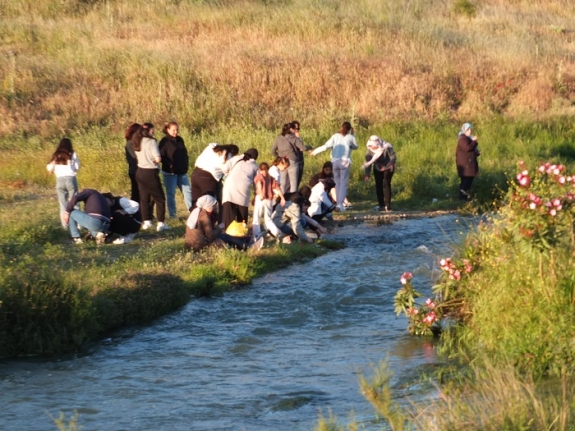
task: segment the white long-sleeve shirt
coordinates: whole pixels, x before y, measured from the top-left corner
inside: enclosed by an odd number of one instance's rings
[[[315,149],[311,154],[315,155],[326,150],[332,148],[331,155],[332,160],[340,158],[347,160],[351,160],[351,151],[358,148],[355,136],[350,133],[346,135],[342,135],[341,133],[336,133],[323,145]]]
[[[47,164],[46,168],[50,173],[54,173],[57,178],[61,177],[72,176],[76,176],[77,172],[80,168],[80,162],[78,157],[74,151],[71,158],[66,165],[57,164],[53,161]]]

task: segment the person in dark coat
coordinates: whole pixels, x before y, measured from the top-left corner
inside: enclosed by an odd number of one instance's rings
[[[456,163],[458,175],[460,177],[459,200],[467,201],[471,199],[470,191],[474,178],[479,172],[478,161],[477,159],[480,154],[478,147],[477,136],[472,135],[472,125],[469,123],[464,123],[461,128],[458,137],[456,152]]]
[[[187,211],[190,212],[192,205],[192,192],[190,182],[188,177],[189,161],[188,153],[183,139],[179,134],[179,127],[177,123],[172,121],[166,124],[163,129],[165,136],[159,143],[159,148],[162,161],[162,174],[166,191],[167,203],[169,217],[173,219],[177,217],[175,195],[176,187],[182,192]]]
[[[95,190],[91,189],[84,189],[79,193],[72,197],[68,203],[64,217],[64,221],[68,224],[73,241],[78,244],[83,242],[80,236],[79,225],[88,230],[95,239],[98,244],[103,244],[108,233],[111,220],[111,212],[109,204],[107,200],[102,194]],[[85,203],[83,211],[74,208],[81,202]]]

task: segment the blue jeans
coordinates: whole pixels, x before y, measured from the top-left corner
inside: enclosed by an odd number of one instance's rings
[[[69,200],[78,193],[78,189],[77,180],[75,176],[66,176],[62,177],[58,177],[56,183],[56,189],[58,197],[60,209],[60,215],[61,223],[64,228],[68,228],[68,225],[64,222],[63,217],[66,211],[66,207]]]
[[[77,225],[79,225],[89,230],[94,238],[98,232],[108,233],[109,223],[103,221],[98,218],[93,217],[82,211],[78,210],[75,210],[70,213],[70,218],[69,227],[72,238],[80,238],[81,235]]]
[[[190,182],[187,174],[178,175],[162,172],[166,194],[169,217],[174,219],[177,215],[176,210],[176,202],[175,197],[176,187],[179,188],[183,195],[188,213],[192,205],[192,195]]]

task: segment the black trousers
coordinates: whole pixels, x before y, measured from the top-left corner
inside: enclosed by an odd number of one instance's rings
[[[472,197],[470,195],[470,191],[474,178],[475,177],[470,177],[462,176],[461,179],[459,193],[459,199],[462,200],[468,200]]]
[[[129,172],[129,176],[131,184],[131,195],[130,199],[136,202],[140,203],[140,196],[138,182],[137,183],[136,176],[137,170],[133,172]],[[147,205],[149,209],[149,214],[153,214],[153,210],[154,204],[153,200],[150,200]]]
[[[230,202],[225,202],[222,206],[222,221],[224,224],[224,232],[228,227],[234,220],[240,222],[247,222],[248,216],[248,207],[241,206]]]
[[[142,213],[142,218],[144,221],[151,220],[152,215],[150,211],[148,202],[152,199],[156,203],[157,222],[164,222],[165,218],[165,207],[166,201],[164,191],[159,176],[159,169],[147,169],[137,168],[136,177],[138,183],[140,195],[140,209]]]
[[[192,173],[191,180],[192,202],[192,208],[195,208],[197,200],[202,196],[206,195],[210,195],[217,198],[217,188],[219,182],[215,179],[211,173],[200,168],[195,168]]]
[[[386,207],[390,210],[391,194],[391,182],[394,172],[387,170],[383,171],[379,171],[374,168],[374,174],[376,194],[379,207]]]

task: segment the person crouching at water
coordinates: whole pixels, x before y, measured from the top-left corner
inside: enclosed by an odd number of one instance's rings
[[[79,226],[86,228],[96,240],[97,244],[103,244],[108,233],[111,220],[111,212],[109,204],[106,198],[100,193],[92,189],[84,189],[79,193],[72,197],[68,203],[63,217],[64,221],[68,224],[72,239],[77,244],[83,243],[79,229]],[[80,202],[84,202],[84,211],[73,208]]]
[[[254,180],[255,192],[252,227],[252,233],[254,240],[258,239],[261,233],[260,221],[263,216],[264,220],[264,226],[273,236],[277,237],[281,234],[279,230],[272,220],[272,214],[274,202],[278,197],[280,201],[278,205],[285,206],[285,199],[281,191],[280,186],[276,180],[269,175],[269,166],[266,162],[259,164],[259,171]]]
[[[332,211],[339,211],[339,209],[332,201],[329,196],[330,191],[335,187],[335,183],[333,179],[329,178],[321,178],[318,182],[311,190],[311,193],[309,198],[310,206],[307,212],[310,217],[319,222],[324,216],[330,219]]]
[[[258,155],[258,150],[251,148],[241,155],[236,156],[229,160],[223,167],[223,173],[227,176],[224,184],[222,196],[222,222],[225,230],[234,220],[241,223],[247,223],[251,191],[255,176],[258,170],[258,166],[256,162]]]
[[[192,211],[186,223],[185,242],[186,249],[198,252],[207,247],[223,248],[229,245],[230,246],[244,251],[251,245],[246,239],[233,237],[222,232],[217,225],[217,201],[212,195],[205,195],[196,200],[196,206]],[[264,240],[263,237],[250,246],[258,250],[263,244]]]
[[[110,193],[102,193],[107,200],[111,210],[111,222],[109,228],[109,233],[118,235],[118,237],[111,242],[114,244],[127,244],[131,242],[141,227],[142,219],[139,203],[125,197],[115,196]]]
[[[365,170],[365,183],[369,182],[371,169],[372,164],[374,173],[376,194],[378,202],[377,210],[382,211],[391,211],[391,180],[395,171],[396,157],[393,147],[389,142],[384,141],[375,135],[372,135],[366,145],[367,149],[365,157],[366,162],[362,166]]]

